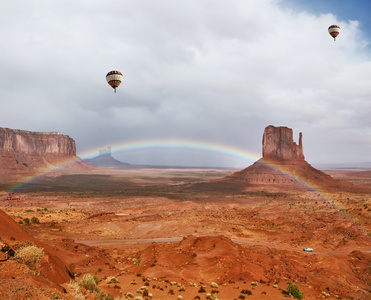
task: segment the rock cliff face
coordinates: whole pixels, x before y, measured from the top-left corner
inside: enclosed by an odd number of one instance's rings
[[[79,160],[76,156],[76,148],[75,141],[68,136],[57,132],[34,132],[4,128],[0,128],[0,173],[13,174],[17,174],[32,173],[40,169],[45,169],[59,165],[74,160]],[[84,162],[79,165],[82,166]]]
[[[4,128],[0,128],[0,151],[5,152],[12,152],[21,154],[35,155],[39,155],[41,156],[46,154],[61,155],[69,155],[76,156],[76,148],[75,141],[70,137],[57,132],[34,132]]]
[[[275,127],[271,125],[266,127],[263,135],[263,158],[270,158],[287,160],[290,159],[300,159],[304,160],[303,148],[302,143],[302,133],[299,134],[299,146],[293,140],[293,132],[291,128],[285,127]]]

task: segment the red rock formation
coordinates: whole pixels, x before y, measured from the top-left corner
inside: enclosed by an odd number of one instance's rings
[[[34,132],[4,128],[0,128],[0,151],[5,152],[12,152],[21,154],[36,155],[42,156],[46,154],[61,155],[69,155],[76,156],[76,148],[75,141],[70,137],[57,132]]]
[[[13,174],[28,174],[40,169],[46,169],[73,161],[80,161],[76,154],[76,148],[75,141],[68,136],[57,132],[34,132],[4,128],[0,128],[0,173]],[[81,162],[80,167],[86,164]]]
[[[228,181],[239,182],[248,185],[266,185],[289,186],[295,188],[318,188],[322,187],[331,188],[340,188],[346,184],[342,181],[333,179],[332,177],[325,173],[312,167],[304,158],[302,140],[302,134],[299,135],[299,146],[293,140],[292,129],[285,127],[275,127],[271,125],[265,128],[263,139],[263,157],[252,165],[245,169],[234,173],[225,179]]]
[[[18,242],[25,241],[33,242],[36,246],[44,249],[44,255],[40,262],[40,266],[38,272],[43,276],[59,284],[67,282],[71,280],[72,275],[71,271],[66,262],[57,255],[56,252],[45,243],[33,237],[28,233],[8,215],[4,211],[0,210],[0,236],[6,243],[10,245],[15,243],[14,240]]]
[[[286,160],[289,159],[300,159],[304,160],[303,148],[302,143],[302,133],[299,134],[299,146],[293,140],[293,132],[291,128],[285,127],[275,127],[271,125],[266,127],[263,135],[263,158],[267,158],[282,159]]]

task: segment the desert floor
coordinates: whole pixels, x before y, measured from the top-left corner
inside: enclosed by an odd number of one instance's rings
[[[263,185],[246,188],[239,186],[227,186],[208,182],[228,175],[236,170],[202,169],[134,169],[130,170],[98,170],[83,174],[53,174],[25,184],[9,196],[6,190],[20,183],[20,179],[3,178],[0,183],[2,193],[1,208],[34,237],[47,242],[69,265],[77,280],[87,273],[96,274],[100,280],[98,288],[116,297],[124,298],[127,293],[149,299],[146,294],[152,294],[152,299],[196,299],[287,299],[287,285],[290,280],[299,286],[306,299],[371,299],[371,192],[325,192],[308,189],[292,190],[283,187]],[[70,285],[64,284],[65,292],[50,293],[32,290],[32,285],[12,284],[0,276],[0,298],[19,299],[23,297],[33,299],[77,299]],[[371,172],[366,170],[325,170],[330,176],[365,186],[371,186]],[[0,263],[0,271],[15,272],[13,278],[26,271],[11,260]],[[303,252],[304,247],[314,248],[314,253]],[[38,220],[27,225],[25,219]],[[116,278],[109,283],[108,277]],[[86,299],[92,296],[85,292]]]

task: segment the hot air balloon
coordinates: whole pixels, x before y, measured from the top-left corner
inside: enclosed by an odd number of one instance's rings
[[[123,76],[122,73],[116,70],[107,72],[106,79],[108,83],[115,91],[116,94],[116,88],[120,85],[123,80]]]
[[[334,41],[336,41],[336,37],[339,35],[340,31],[340,27],[337,25],[331,25],[328,29],[329,34],[334,38]]]

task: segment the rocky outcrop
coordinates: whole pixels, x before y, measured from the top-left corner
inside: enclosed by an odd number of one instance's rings
[[[322,187],[337,189],[344,186],[344,182],[335,179],[321,171],[314,168],[307,162],[305,161],[302,140],[302,134],[300,133],[298,146],[293,140],[293,136],[292,129],[285,127],[275,127],[271,125],[266,127],[263,136],[263,157],[247,168],[237,172],[226,178],[226,181],[242,184],[246,186],[253,185],[285,186],[294,188],[315,189]]]
[[[76,155],[76,148],[75,141],[68,136],[57,132],[33,132],[29,131],[5,128],[0,128],[0,173],[4,174],[18,174],[33,173],[41,169],[46,169],[61,165],[72,161],[76,161],[75,166],[83,167],[84,163],[79,163],[79,159]]]
[[[58,284],[61,284],[70,281],[73,276],[71,271],[69,267],[65,261],[61,258],[58,255],[54,250],[45,243],[35,238],[28,233],[24,229],[2,210],[0,210],[0,234],[3,244],[10,245],[18,243],[26,242],[30,242],[40,248],[43,248],[44,254],[40,262],[40,266],[37,271],[42,276],[49,279]],[[9,255],[14,255],[14,251],[10,252],[8,249],[7,251]]]
[[[291,128],[285,127],[275,127],[271,125],[266,127],[263,135],[263,145],[262,149],[263,153],[263,158],[270,158],[282,160],[297,159],[305,160],[304,159],[302,140],[302,134],[300,131],[299,138],[299,146],[293,140],[293,132]]]
[[[20,154],[37,155],[43,156],[47,154],[60,155],[69,155],[76,156],[76,148],[75,141],[71,138],[58,132],[35,132],[5,128],[0,128],[0,151],[5,152],[12,152]]]

